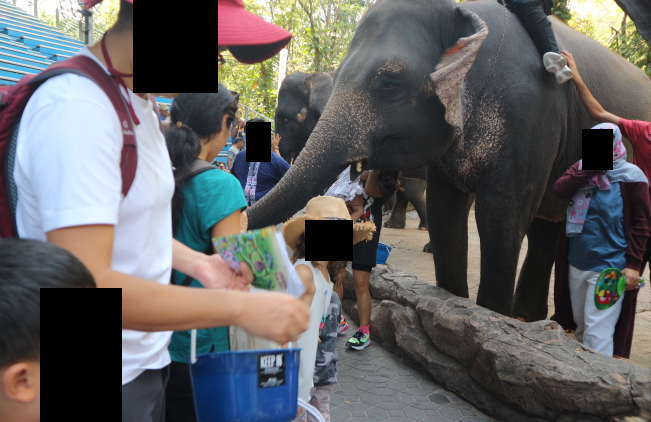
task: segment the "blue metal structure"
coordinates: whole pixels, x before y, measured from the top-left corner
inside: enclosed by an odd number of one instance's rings
[[[24,75],[37,73],[51,64],[74,55],[84,45],[81,41],[74,39],[57,28],[53,27],[5,1],[0,1],[0,84],[13,85]]]

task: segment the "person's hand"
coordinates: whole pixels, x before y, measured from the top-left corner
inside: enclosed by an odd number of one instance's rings
[[[299,335],[308,329],[309,309],[302,301],[286,293],[272,292],[251,292],[244,296],[243,309],[237,319],[236,325],[241,327],[249,334],[262,337],[278,343],[284,343],[298,340]]]
[[[248,286],[253,280],[253,274],[247,264],[243,262],[240,263],[240,274],[234,271],[217,253],[210,255],[205,255],[205,258],[195,265],[193,272],[194,278],[201,282],[205,288],[216,289],[248,290]]]
[[[278,147],[281,139],[280,135],[277,132],[274,137],[273,137],[271,141],[271,145],[272,149],[274,149]]]
[[[640,276],[639,272],[635,270],[627,268],[625,268],[622,272],[626,277],[626,285],[625,290],[632,290],[637,289],[639,284]]]
[[[567,64],[567,65],[573,73],[574,74],[574,78],[580,77],[577,67],[572,54],[565,50],[564,49],[561,53],[562,57],[566,58]]]

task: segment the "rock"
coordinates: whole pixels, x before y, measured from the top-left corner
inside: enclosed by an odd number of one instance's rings
[[[434,380],[499,420],[518,422],[553,421],[613,421],[651,407],[649,392],[651,384],[651,371],[601,354],[569,338],[558,324],[551,321],[523,322],[501,315],[478,306],[468,299],[457,297],[393,266],[378,266],[371,275],[370,289],[373,300],[370,329],[374,341],[410,361],[430,374]],[[356,302],[347,298],[342,306],[358,322]],[[344,282],[345,291],[354,293],[353,280],[350,275]]]

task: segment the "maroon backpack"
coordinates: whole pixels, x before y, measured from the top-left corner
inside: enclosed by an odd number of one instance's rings
[[[117,85],[107,73],[91,58],[77,55],[55,64],[36,75],[28,75],[20,79],[16,85],[0,87],[0,238],[11,237],[17,237],[15,218],[17,199],[17,189],[13,178],[18,130],[22,114],[28,101],[39,86],[49,78],[66,73],[73,73],[87,78],[93,81],[104,91],[111,101],[121,122],[123,135],[123,145],[120,164],[122,175],[122,192],[125,198],[135,178],[137,163],[137,153],[134,126],[126,102]]]

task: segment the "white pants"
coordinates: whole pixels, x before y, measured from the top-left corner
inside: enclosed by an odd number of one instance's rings
[[[621,311],[624,295],[618,300],[616,304],[605,310],[598,310],[595,304],[594,297],[595,287],[599,272],[581,270],[569,265],[569,280],[570,296],[573,312],[573,318],[577,326],[575,334],[577,340],[587,346],[608,356],[613,356],[615,327]]]

